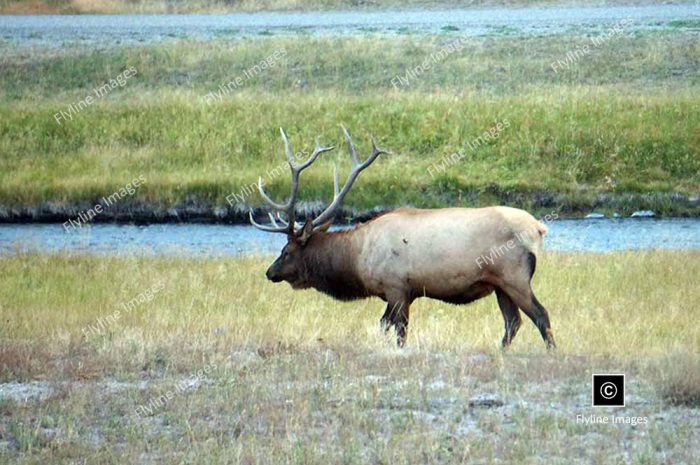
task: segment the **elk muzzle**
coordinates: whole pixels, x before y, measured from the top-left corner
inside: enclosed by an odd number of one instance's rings
[[[275,283],[281,282],[283,279],[281,275],[281,265],[277,259],[276,261],[272,263],[268,269],[267,268],[266,275],[267,279]]]

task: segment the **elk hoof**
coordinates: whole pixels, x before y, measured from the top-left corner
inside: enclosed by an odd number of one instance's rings
[[[381,330],[382,334],[386,334],[390,329],[391,327],[391,323],[390,321],[385,319],[381,319],[380,322],[380,332]]]

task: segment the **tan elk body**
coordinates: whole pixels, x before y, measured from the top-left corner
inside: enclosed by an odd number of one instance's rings
[[[457,304],[467,303],[495,292],[505,322],[504,347],[511,342],[521,324],[520,309],[535,323],[549,348],[555,347],[547,312],[534,296],[530,284],[546,227],[525,211],[507,207],[422,209],[403,208],[392,211],[348,230],[328,232],[332,218],[359,173],[383,153],[372,141],[372,153],[363,163],[359,162],[349,135],[343,128],[352,160],[352,172],[342,190],[338,189],[337,170],[334,177],[335,196],[330,206],[314,220],[307,220],[303,226],[296,226],[294,208],[300,172],[311,164],[319,154],[332,149],[318,146],[306,162],[300,165],[294,163],[286,136],[282,130],[288,160],[292,169],[292,192],[286,204],[277,204],[268,198],[259,182],[260,194],[278,211],[277,219],[270,213],[271,227],[256,223],[251,212],[250,221],[262,230],[287,233],[288,241],[280,256],[267,271],[267,277],[274,282],[287,281],[295,288],[311,287],[343,301],[375,296],[388,302],[380,323],[386,331],[394,324],[397,335],[397,343],[401,346],[405,343],[410,305],[416,298],[427,297]],[[286,221],[278,212],[286,214]]]

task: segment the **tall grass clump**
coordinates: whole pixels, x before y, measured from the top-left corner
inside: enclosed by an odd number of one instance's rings
[[[650,372],[650,376],[659,396],[666,402],[672,405],[683,405],[697,408],[700,404],[700,355],[697,346],[686,350],[678,349],[653,363]]]

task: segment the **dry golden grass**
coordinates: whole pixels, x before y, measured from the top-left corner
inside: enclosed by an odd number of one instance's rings
[[[71,0],[69,9],[82,13],[91,13],[108,14],[121,13],[127,10],[127,4],[121,0]],[[159,9],[163,8],[163,11],[167,11],[164,7],[166,2],[154,2],[154,6]]]
[[[0,284],[0,318],[8,323],[1,330],[4,338],[26,342],[39,342],[60,351],[67,347],[96,346],[107,348],[113,357],[135,345],[147,351],[161,345],[179,345],[178,341],[196,339],[196,348],[211,350],[227,345],[254,347],[277,345],[311,348],[323,345],[352,347],[356,350],[378,350],[389,343],[378,335],[378,321],[384,305],[378,298],[346,303],[337,302],[313,290],[294,291],[285,284],[274,285],[264,279],[264,270],[273,257],[217,259],[151,258],[139,257],[113,258],[19,255],[2,259],[4,278]],[[700,254],[693,252],[649,252],[602,254],[547,254],[540,259],[533,287],[539,299],[549,309],[560,353],[611,356],[634,359],[640,355],[659,356],[676,349],[698,352],[700,335],[695,304],[700,298],[696,280],[700,272]],[[502,320],[494,297],[488,297],[468,306],[456,306],[421,298],[412,307],[408,345],[419,351],[450,351],[497,350],[502,334]],[[85,337],[81,329],[113,314],[120,306],[159,282],[164,286],[152,299],[124,313],[100,336]],[[520,353],[542,353],[545,347],[533,325],[526,321],[511,350]]]
[[[136,345],[146,351],[162,345],[179,345],[176,341],[195,338],[200,349],[215,350],[223,344],[252,347],[282,345],[309,348],[320,345],[350,346],[358,350],[375,350],[386,346],[388,341],[378,335],[378,321],[384,306],[377,298],[347,303],[337,302],[313,290],[295,292],[285,284],[274,285],[265,280],[264,271],[272,257],[217,259],[152,258],[138,257],[119,258],[19,255],[2,259],[4,278],[0,284],[0,318],[7,322],[1,330],[3,339],[37,343],[61,351],[68,347],[99,346],[107,348],[114,357]],[[541,258],[533,286],[538,297],[549,310],[561,354],[582,354],[623,357],[658,356],[680,349],[696,353],[700,347],[700,327],[694,324],[699,313],[695,305],[700,296],[696,279],[700,272],[700,254],[692,252],[649,252],[602,254],[547,254]],[[502,320],[494,297],[485,298],[469,306],[456,306],[421,298],[412,307],[409,343],[414,350],[447,351],[496,350],[502,334]],[[123,311],[115,323],[106,328],[103,335],[86,337],[81,329],[113,314],[122,305],[158,283],[162,283],[163,289],[128,313]],[[533,325],[526,321],[511,350],[518,352],[541,353],[545,347]]]
[[[657,389],[659,396],[669,403],[675,405],[700,406],[700,358],[696,352],[675,351],[652,364],[652,378]]]

